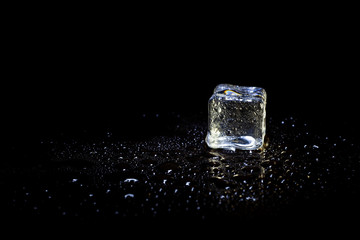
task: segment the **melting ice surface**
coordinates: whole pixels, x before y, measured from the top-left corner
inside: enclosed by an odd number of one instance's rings
[[[252,150],[258,149],[264,144],[265,130],[265,125],[266,113],[265,109],[266,105],[266,93],[264,89],[256,87],[248,87],[225,84],[220,84],[214,89],[214,93],[209,100],[208,107],[208,132],[206,138],[206,142],[209,147],[217,149],[229,149],[234,151],[235,149]]]

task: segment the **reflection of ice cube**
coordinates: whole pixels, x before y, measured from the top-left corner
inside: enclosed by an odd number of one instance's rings
[[[206,138],[206,142],[210,148],[221,148],[235,150],[235,149],[248,150],[253,150],[261,148],[264,142],[266,122],[266,93],[263,88],[255,87],[248,87],[225,84],[220,84],[215,89],[213,94],[209,100],[208,107],[208,132]]]

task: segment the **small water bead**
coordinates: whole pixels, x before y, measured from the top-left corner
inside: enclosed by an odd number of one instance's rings
[[[134,178],[128,178],[123,181],[126,183],[135,183],[139,181],[138,179]]]
[[[127,198],[134,198],[135,195],[130,193],[126,194],[125,194],[124,198],[126,199]]]

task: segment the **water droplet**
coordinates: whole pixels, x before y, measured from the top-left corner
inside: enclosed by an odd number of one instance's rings
[[[125,183],[129,183],[134,182],[134,183],[140,181],[138,179],[134,178],[128,178],[124,180]]]
[[[125,194],[124,198],[125,196],[125,200],[127,198],[134,198],[134,194],[128,193],[129,194]]]

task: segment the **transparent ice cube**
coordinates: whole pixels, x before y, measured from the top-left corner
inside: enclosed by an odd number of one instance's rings
[[[208,105],[208,132],[206,138],[207,145],[211,148],[215,148],[229,149],[235,151],[235,149],[246,150],[255,150],[260,148],[263,146],[266,126],[266,105],[267,97],[264,88],[254,87],[240,86],[228,84],[219,84],[214,90],[213,94],[209,100]]]

